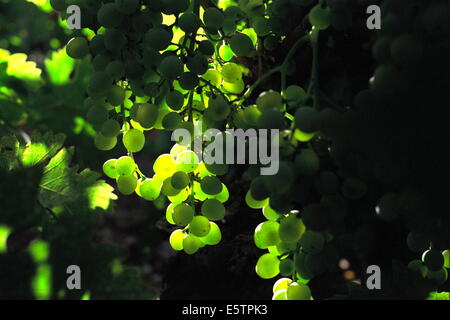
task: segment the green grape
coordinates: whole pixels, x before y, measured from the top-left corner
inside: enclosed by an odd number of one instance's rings
[[[422,261],[418,260],[413,260],[408,264],[408,268],[413,271],[420,273],[420,274],[422,277],[426,277],[428,270],[427,268]]]
[[[185,233],[180,229],[176,229],[178,230],[173,231],[170,236],[169,238],[169,242],[173,250],[179,251],[183,250],[183,241],[185,237]]]
[[[129,195],[131,194],[135,191],[137,184],[137,180],[136,176],[132,175],[124,176],[122,175],[117,178],[117,185],[119,192],[120,192],[125,195]]]
[[[120,125],[116,120],[110,119],[103,123],[100,131],[103,136],[109,138],[115,137],[119,134],[120,130]]]
[[[444,250],[442,254],[444,258],[444,265],[446,268],[450,268],[450,250],[446,249],[448,250]]]
[[[318,30],[323,30],[328,28],[331,22],[331,10],[327,7],[323,7],[319,4],[315,6],[314,6],[309,13],[308,17],[311,24],[313,26]]]
[[[301,149],[300,153],[296,156],[294,161],[296,170],[299,174],[307,176],[313,176],[317,174],[320,168],[320,159],[314,150],[310,149]]]
[[[100,34],[98,34],[92,38],[89,43],[89,48],[92,54],[95,55],[102,53],[103,53],[107,50],[106,49],[104,42],[104,36]]]
[[[305,231],[305,227],[301,220],[294,215],[289,216],[284,218],[280,221],[279,236],[282,242],[296,242],[301,238]]]
[[[225,61],[229,61],[233,58],[234,54],[233,51],[230,46],[226,44],[222,44],[219,48],[219,54],[220,58],[221,58]]]
[[[259,37],[263,37],[268,35],[270,33],[270,29],[269,20],[263,17],[256,17],[253,21],[253,27],[256,33]]]
[[[208,198],[212,198],[216,199],[222,203],[225,203],[229,198],[229,193],[228,189],[225,184],[222,183],[222,190],[221,192],[217,194],[212,196],[208,196]]]
[[[206,169],[211,173],[219,176],[224,175],[228,172],[229,168],[228,164],[216,164],[218,163],[209,164],[205,163]]]
[[[444,258],[442,254],[438,249],[433,248],[424,252],[422,256],[422,260],[428,269],[432,271],[437,271],[443,267],[444,263]]]
[[[317,131],[319,123],[319,114],[314,108],[310,107],[299,107],[295,114],[295,121],[296,127],[302,131],[302,132],[311,133]]]
[[[250,56],[254,53],[254,48],[252,40],[246,35],[242,33],[235,33],[230,40],[230,45],[232,52],[238,56]]]
[[[229,18],[225,19],[223,23],[222,30],[225,35],[229,35],[235,32],[237,27],[237,26],[236,22],[232,19],[227,19]]]
[[[107,121],[108,115],[108,111],[103,105],[95,104],[94,105],[90,107],[86,115],[89,122],[93,124],[99,124],[103,123]]]
[[[420,233],[412,232],[410,232],[407,237],[407,243],[408,247],[411,251],[418,252],[423,252],[429,247],[430,243],[430,239],[426,236]]]
[[[280,112],[276,110],[270,109],[265,111],[264,111],[258,119],[257,122],[257,127],[261,129],[277,129],[282,130],[286,127],[284,115]]]
[[[179,126],[182,121],[182,119],[180,115],[178,113],[174,112],[169,112],[169,113],[165,115],[162,121],[162,126],[163,124],[164,129],[169,130],[175,130]]]
[[[210,175],[205,177],[201,180],[200,184],[202,191],[208,195],[215,195],[221,192],[222,190],[222,184],[220,180],[220,179],[215,176]]]
[[[215,98],[211,98],[208,102],[208,115],[212,120],[216,121],[220,121],[226,119],[226,117],[230,114],[231,110],[231,109],[227,101],[226,101],[221,97],[217,97]]]
[[[89,52],[89,48],[88,43],[86,39],[81,37],[75,37],[71,39],[70,39],[66,47],[66,52],[69,57],[76,59],[80,59],[86,56]]]
[[[198,157],[193,151],[189,150],[185,150],[178,155],[176,159],[176,169],[187,173],[193,172],[198,166],[199,164],[199,159]]]
[[[188,186],[190,182],[190,179],[188,174],[182,171],[178,171],[174,173],[171,178],[171,182],[172,186],[176,189],[182,189]]]
[[[198,53],[192,57],[188,58],[186,65],[190,71],[197,75],[201,75],[205,73],[208,69],[208,61],[205,55]],[[197,80],[197,84],[198,82],[198,78],[196,78]]]
[[[138,152],[142,150],[144,146],[145,142],[145,137],[142,131],[141,131],[137,129],[131,129],[124,134],[123,139],[123,143],[126,149],[131,152]]]
[[[117,6],[115,3],[107,3],[102,5],[97,13],[97,19],[100,24],[104,27],[108,28],[112,28],[117,27],[122,23],[123,17],[122,13],[118,11]]]
[[[187,150],[187,148],[188,147],[177,144],[174,144],[171,149],[170,151],[170,155],[175,158],[179,154],[183,151]]]
[[[223,65],[221,70],[221,74],[224,81],[229,83],[233,83],[237,82],[242,79],[242,72],[240,66],[235,63],[230,62]]]
[[[208,175],[211,175],[211,172],[208,171],[204,162],[201,162],[194,172],[193,172],[195,177],[196,176],[201,179]]]
[[[189,232],[198,237],[202,237],[206,236],[209,232],[211,227],[210,226],[208,218],[207,218],[203,216],[195,216],[189,224]]]
[[[272,300],[287,300],[287,290],[285,289],[280,289],[275,292],[272,297]]]
[[[178,82],[179,80],[179,84],[183,89],[188,90],[192,90],[196,87],[198,86],[199,80],[196,74],[192,72],[183,72],[180,76]]]
[[[214,54],[215,50],[214,51],[214,46],[211,41],[207,40],[203,40],[198,43],[198,49],[202,54],[207,56],[211,56]]]
[[[163,13],[168,15],[173,14],[178,14],[185,11],[189,8],[190,1],[188,0],[164,0],[164,4],[162,9]]]
[[[288,87],[287,88],[285,92],[285,98],[287,101],[289,106],[298,106],[302,103],[304,103],[307,99],[307,94],[303,88],[297,85],[292,85]]]
[[[279,265],[280,270],[280,274],[283,276],[287,276],[291,275],[294,271],[294,264],[292,260],[290,259],[285,259],[280,262],[280,267]]]
[[[153,28],[147,31],[147,32],[144,37],[144,42],[146,46],[152,49],[158,50],[158,51],[166,49],[169,46],[172,39],[172,33],[167,30],[163,28],[157,27],[158,28]]]
[[[245,199],[246,204],[251,208],[254,209],[260,209],[268,205],[268,199],[267,199],[260,201],[255,200],[251,195],[250,189],[246,194]]]
[[[175,222],[173,220],[173,209],[176,205],[181,204],[178,202],[173,202],[169,204],[166,209],[166,215],[165,213],[166,220],[167,222],[173,225],[175,225]],[[162,193],[162,190],[161,191]]]
[[[103,171],[108,177],[112,179],[116,179],[119,175],[119,174],[116,169],[117,159],[110,159],[105,162],[102,167]]]
[[[106,151],[113,149],[116,146],[117,142],[117,137],[113,137],[109,138],[104,136],[100,133],[95,136],[94,141],[95,145],[99,150]]]
[[[185,203],[182,203],[174,207],[172,215],[173,219],[173,220],[177,225],[181,226],[185,226],[189,224],[192,220],[194,217],[194,213],[195,215],[194,209],[189,205]]]
[[[441,268],[440,270],[435,271],[431,271],[429,270],[427,274],[427,278],[439,286],[443,285],[447,280],[448,278],[448,273],[446,269],[445,268]]]
[[[325,239],[322,234],[322,233],[309,230],[306,230],[300,240],[300,245],[301,243],[302,248],[306,253],[313,254],[317,254],[322,251],[323,248],[325,244]]]
[[[258,97],[256,101],[256,105],[261,112],[263,112],[270,109],[274,109],[277,110],[281,108],[282,104],[282,98],[279,92],[278,92],[272,90],[268,91],[265,91],[261,93]]]
[[[212,7],[208,7],[204,12],[203,16],[203,20],[205,24],[208,28],[214,29],[218,29],[222,27],[224,20],[224,16],[222,12],[216,8]]]
[[[179,110],[183,107],[184,103],[184,97],[182,93],[178,91],[171,91],[165,97],[167,105],[172,109],[175,110]]]
[[[197,252],[198,250],[201,246],[202,245],[200,240],[195,236],[191,234],[188,235],[184,237],[182,245],[183,245],[183,249],[187,254],[191,255]]]
[[[181,193],[181,189],[175,189],[172,185],[171,181],[171,177],[167,177],[163,182],[162,184],[161,191],[163,194],[169,197],[173,197]]]
[[[297,255],[297,257],[295,261],[294,262],[296,271],[301,278],[305,280],[305,282],[308,281],[314,277],[314,274],[306,268],[305,263],[306,258],[306,254],[300,251]]]
[[[115,0],[115,3],[119,11],[125,14],[131,14],[138,10],[139,6],[140,8],[140,4],[139,0]]]
[[[279,279],[274,283],[272,291],[274,293],[280,290],[286,290],[288,287],[291,282],[292,284],[292,279],[284,277]]]
[[[115,80],[119,80],[121,78],[125,75],[125,67],[123,63],[119,61],[112,61],[111,63],[110,61],[106,67],[106,72],[108,76]]]
[[[208,81],[214,86],[219,87],[222,82],[222,77],[220,73],[216,70],[212,69],[208,69],[206,73],[202,75],[202,78]]]
[[[131,157],[127,156],[121,156],[117,161],[116,166],[116,170],[119,175],[128,176],[133,174],[136,168],[136,165],[134,161]]]
[[[178,23],[180,28],[187,33],[194,33],[199,29],[201,25],[201,21],[199,17],[195,14],[190,12],[189,12],[182,14],[179,18]]]
[[[108,102],[113,106],[118,106],[122,104],[125,98],[125,90],[117,85],[114,85],[110,87],[106,93],[106,97]]]
[[[245,89],[245,84],[242,78],[238,81],[233,83],[223,82],[222,86],[228,93],[235,94],[241,94]]]
[[[181,60],[176,56],[172,55],[165,57],[161,62],[158,67],[158,69],[162,76],[170,80],[174,80],[180,76],[183,72],[183,64]]]
[[[187,136],[180,136],[177,142],[179,144],[185,146],[187,146],[191,144],[192,141],[193,143],[194,137],[194,124],[191,122],[181,122],[178,127],[177,129],[182,129],[187,130]]]
[[[258,201],[261,201],[266,199],[270,196],[270,192],[266,185],[264,177],[260,176],[252,180],[250,187],[250,191],[252,198],[253,198]]]
[[[161,190],[160,186],[158,182],[153,180],[154,179],[145,179],[140,185],[139,191],[142,197],[147,200],[150,201],[156,200],[159,197]]]
[[[300,131],[302,130],[295,129],[294,134],[294,138],[297,140],[301,142],[307,142],[311,140],[314,136],[316,134],[312,133],[307,133]]]
[[[254,106],[249,106],[244,109],[244,120],[249,124],[252,126],[256,126],[258,120],[261,115],[261,113],[255,104]]]
[[[106,67],[110,61],[110,60],[106,55],[102,54],[98,54],[93,58],[92,63],[94,70],[100,72],[104,71],[106,68]]]
[[[200,238],[200,240],[204,243],[208,245],[215,245],[221,242],[222,236],[220,229],[216,223],[210,221],[209,223],[210,225],[210,229],[209,233],[205,236]]]
[[[154,172],[160,176],[161,178],[165,178],[170,177],[176,172],[177,168],[177,164],[176,164],[174,159],[173,158],[170,154],[161,154],[155,161],[153,167]],[[169,180],[169,184],[171,184],[170,182]]]
[[[414,36],[409,34],[405,34],[398,37],[394,39],[391,46],[390,51],[392,58],[397,64],[402,65],[411,65],[417,62],[421,59],[423,49],[420,40]]]
[[[147,129],[152,127],[156,124],[159,114],[160,114],[159,109],[156,105],[147,103],[137,104],[137,108],[134,120],[138,122],[143,128]]]
[[[215,221],[222,220],[224,217],[226,212],[225,208],[221,202],[216,199],[208,199],[202,204],[201,209],[201,214],[210,220]]]
[[[88,89],[89,89],[94,93],[99,94],[103,94],[107,92],[111,85],[111,78],[104,72],[96,72],[91,76],[90,81],[88,85]]]
[[[264,216],[267,220],[274,221],[278,220],[280,216],[279,214],[268,205],[262,208],[262,212]]]
[[[278,258],[272,254],[266,253],[259,258],[256,264],[256,265],[255,269],[258,276],[264,279],[269,279],[274,277],[278,275],[279,273],[279,268],[280,262]]]
[[[127,42],[126,37],[122,31],[115,29],[106,29],[105,33],[104,34],[104,40],[105,48],[109,51],[115,53],[117,53],[124,48]]]
[[[311,298],[311,292],[309,288],[306,284],[295,282],[293,282],[288,285],[286,296],[287,294],[287,300],[310,300]]]
[[[268,247],[277,245],[280,241],[279,234],[279,228],[280,226],[278,222],[272,221],[266,221],[259,225],[255,231],[255,239],[258,239],[259,244],[263,247],[266,248]]]

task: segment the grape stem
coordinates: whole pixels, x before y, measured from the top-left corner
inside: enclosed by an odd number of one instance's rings
[[[313,56],[311,76],[311,80],[308,89],[308,95],[309,93],[310,95],[312,90],[314,95],[313,102],[313,107],[318,110],[319,102],[319,91],[318,62],[318,46],[319,34],[319,30],[314,30],[312,31],[311,32],[311,41],[313,52]]]

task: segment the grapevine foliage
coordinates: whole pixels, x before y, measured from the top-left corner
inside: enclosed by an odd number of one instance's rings
[[[80,5],[83,13],[83,27],[91,29],[95,34],[92,38],[75,37],[68,42],[66,52],[74,60],[91,56],[94,72],[86,88],[87,118],[97,132],[94,141],[97,148],[107,152],[122,143],[128,152],[121,157],[106,161],[102,169],[108,177],[117,180],[117,190],[125,196],[134,193],[151,202],[164,194],[170,202],[166,211],[167,223],[177,226],[169,237],[171,248],[190,254],[221,241],[221,221],[226,215],[226,204],[231,201],[228,188],[220,179],[231,170],[227,164],[208,165],[200,160],[190,144],[204,133],[195,130],[201,122],[203,129],[219,129],[216,139],[228,128],[279,129],[280,161],[279,171],[272,176],[259,175],[259,165],[250,165],[244,176],[248,178],[248,192],[240,199],[253,209],[258,209],[267,220],[255,227],[254,244],[266,252],[257,260],[255,270],[260,277],[266,279],[282,276],[274,285],[273,300],[311,300],[314,292],[308,284],[337,266],[341,248],[353,243],[357,254],[366,262],[364,244],[370,242],[371,232],[353,232],[354,225],[365,226],[376,221],[402,225],[403,243],[416,257],[406,266],[393,255],[384,266],[389,270],[382,293],[371,292],[355,284],[350,285],[347,297],[392,297],[425,298],[447,281],[448,256],[448,212],[434,204],[436,196],[427,191],[433,184],[426,169],[428,159],[437,156],[428,135],[435,116],[423,120],[415,114],[426,106],[441,108],[446,76],[436,61],[447,61],[442,48],[447,48],[448,23],[444,1],[380,1],[383,14],[383,29],[376,31],[370,43],[376,67],[350,100],[343,95],[328,96],[325,92],[334,84],[322,80],[319,71],[327,44],[356,28],[367,28],[362,18],[368,1],[353,0],[343,1],[288,0],[256,1],[245,0],[220,2],[220,7],[209,1],[167,0],[117,1],[69,1]],[[148,130],[173,130],[183,128],[192,134],[192,141],[177,141],[169,153],[160,155],[154,162],[152,173],[141,171],[133,156],[144,149]],[[53,0],[52,7],[66,17],[67,1]],[[272,54],[276,59],[272,69],[262,70],[261,61]],[[303,65],[298,65],[299,52],[310,52],[310,59]],[[306,73],[306,79],[298,83],[292,76],[295,72]],[[270,90],[260,90],[268,79],[276,79]],[[286,49],[281,59],[274,54],[280,47]],[[419,155],[410,151],[418,145],[421,150]],[[64,197],[67,190],[59,190],[57,197]]]

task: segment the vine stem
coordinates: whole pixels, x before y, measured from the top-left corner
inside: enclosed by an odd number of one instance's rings
[[[313,108],[318,109],[320,96],[319,98],[319,92],[318,88],[319,88],[318,65],[318,49],[319,31],[314,29],[311,33],[311,42],[313,50],[313,57],[311,75],[311,80],[308,89],[308,94],[311,94],[311,91],[313,91]]]

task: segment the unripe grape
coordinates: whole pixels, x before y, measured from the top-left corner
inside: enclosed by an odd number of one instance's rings
[[[270,195],[270,191],[266,185],[265,180],[262,176],[261,176],[252,180],[250,187],[250,191],[252,198],[253,198],[258,201],[261,201],[268,198]]]
[[[233,83],[238,81],[242,79],[242,72],[240,66],[235,63],[229,62],[231,63],[227,63],[222,66],[221,73],[223,80],[229,83]]]
[[[287,300],[287,290],[285,289],[280,289],[273,294],[272,299],[273,300]]]
[[[119,61],[112,61],[111,63],[110,61],[106,67],[106,72],[108,75],[110,77],[115,80],[117,80],[121,78],[125,75],[125,67],[123,63]]]
[[[196,74],[192,72],[183,72],[178,79],[180,87],[186,90],[192,90],[196,87],[198,86],[199,80]]]
[[[134,161],[131,157],[127,156],[122,156],[117,160],[116,165],[116,170],[119,175],[127,176],[133,174],[136,168],[136,165]]]
[[[89,122],[93,124],[101,124],[105,122],[107,120],[108,116],[108,111],[103,105],[95,104],[91,107],[90,107],[88,111],[86,116]]]
[[[323,30],[329,27],[329,26],[331,22],[331,10],[327,7],[324,8],[319,4],[312,8],[308,15],[310,23],[318,30]]]
[[[304,225],[300,219],[293,215],[284,218],[280,221],[279,236],[281,241],[288,242],[295,242],[299,240],[302,236],[306,229]]]
[[[112,179],[116,179],[119,175],[116,169],[117,159],[110,159],[105,162],[102,167],[103,171],[108,177]]]
[[[245,84],[242,78],[238,81],[233,83],[223,82],[222,85],[224,89],[228,92],[232,94],[241,94],[245,89]]]
[[[188,186],[190,182],[190,178],[189,178],[188,174],[182,171],[178,171],[174,173],[171,178],[171,182],[172,186],[176,189],[182,189]]]
[[[280,274],[283,276],[287,276],[291,275],[294,271],[294,264],[292,260],[290,259],[285,259],[280,262],[280,267],[279,265],[280,270]]]
[[[138,10],[138,9],[140,5],[139,0],[115,0],[115,3],[119,11],[125,14],[131,14]]]
[[[173,35],[167,30],[163,28],[153,28],[148,31],[147,32],[144,37],[144,44],[148,47],[159,51],[162,50],[166,49],[170,44]]]
[[[173,231],[170,236],[169,238],[169,242],[171,246],[174,250],[179,251],[183,250],[183,243],[184,237],[187,235],[180,229],[176,229],[178,230]]]
[[[189,224],[192,220],[194,217],[194,209],[189,205],[185,203],[182,203],[174,207],[172,215],[173,219],[173,220],[177,225],[181,226],[185,226]]]
[[[206,73],[202,75],[202,78],[208,81],[214,86],[219,87],[222,82],[222,77],[220,73],[216,70],[213,69],[209,69]]]
[[[200,240],[204,243],[208,245],[215,245],[221,242],[222,236],[220,229],[216,223],[210,221],[209,223],[210,225],[210,229],[209,233],[205,236],[200,238]]]
[[[432,281],[439,286],[443,285],[447,280],[448,278],[448,273],[446,269],[445,268],[441,268],[440,270],[434,271],[428,270],[427,274],[427,278]]]
[[[202,216],[195,216],[189,224],[189,232],[198,237],[202,237],[206,236],[209,232],[210,230],[210,226],[209,221],[206,217]]]
[[[195,56],[188,58],[187,65],[188,69],[192,72],[197,75],[201,75],[207,72],[208,68],[208,61],[205,55],[198,53]]]
[[[178,170],[183,171],[187,173],[193,172],[198,166],[199,165],[199,161],[198,157],[193,151],[189,150],[185,150],[178,155],[176,159],[176,166]]]
[[[287,88],[285,92],[285,98],[290,106],[297,106],[305,102],[307,98],[307,94],[303,88],[297,85],[292,85],[288,87]]]
[[[123,15],[117,9],[117,5],[114,3],[107,3],[102,5],[97,13],[97,19],[100,24],[104,27],[109,28],[113,28],[118,26],[122,23]]]
[[[215,195],[221,192],[222,190],[222,184],[220,180],[220,179],[214,176],[210,175],[205,177],[201,180],[200,184],[202,191],[209,195]]]
[[[114,53],[118,53],[125,46],[127,41],[125,36],[124,33],[117,29],[109,28],[105,30],[104,36],[104,40],[105,48],[109,51]]]
[[[252,40],[246,35],[242,33],[236,33],[230,40],[230,46],[233,52],[238,56],[251,56],[254,51],[254,48]]]
[[[173,158],[170,154],[161,154],[155,161],[153,167],[154,172],[160,176],[160,177],[165,178],[170,177],[175,173],[177,166],[174,159]],[[169,182],[170,184],[170,179]]]
[[[268,90],[270,91],[265,91],[261,93],[258,97],[256,101],[256,105],[261,112],[263,112],[270,109],[275,109],[277,110],[281,108],[282,104],[282,98],[279,92],[274,91],[272,90]]]
[[[222,44],[219,48],[219,56],[225,61],[229,61],[233,58],[234,54],[233,51],[230,46],[226,44]]]
[[[273,293],[280,290],[287,289],[288,286],[291,282],[292,284],[292,279],[288,278],[279,278],[274,284],[272,289]]]
[[[201,21],[199,17],[195,14],[190,12],[187,12],[180,16],[179,21],[178,19],[179,26],[181,29],[187,33],[195,33],[201,25]]]
[[[444,263],[444,258],[441,252],[437,249],[432,248],[424,252],[422,256],[422,260],[428,268],[432,271],[437,271],[443,267]]]
[[[225,208],[221,202],[216,199],[208,199],[202,204],[201,209],[201,213],[207,218],[214,221],[221,220],[224,218],[226,212]]]
[[[138,152],[142,150],[145,144],[145,137],[142,131],[141,131],[137,129],[131,129],[124,134],[123,139],[123,143],[126,149],[131,152]]]
[[[294,282],[290,284],[289,285],[287,289],[287,300],[310,300],[311,298],[311,292],[309,288],[306,284],[295,282]]]
[[[135,191],[137,184],[137,179],[135,175],[123,176],[122,175],[118,177],[117,182],[118,191],[125,195],[129,195],[133,193]]]
[[[296,127],[302,131],[307,133],[311,133],[317,131],[319,126],[319,114],[314,108],[310,107],[299,107],[295,114],[295,121]]]
[[[100,133],[96,135],[94,141],[95,145],[99,150],[106,151],[113,149],[116,145],[117,143],[117,137],[110,137],[112,138],[105,137]]]
[[[180,76],[183,72],[183,63],[177,56],[171,55],[164,58],[159,65],[158,68],[162,76],[170,80],[174,80]]]
[[[268,199],[267,199],[260,201],[255,200],[251,195],[250,189],[246,194],[245,199],[245,201],[248,206],[253,209],[260,209],[264,207],[268,204]]]
[[[207,56],[212,56],[214,53],[214,46],[211,41],[207,40],[203,40],[198,43],[198,50],[203,54]]]
[[[274,277],[278,275],[279,273],[279,266],[280,262],[278,258],[272,254],[266,253],[259,258],[256,264],[255,270],[258,275],[259,276],[264,279],[269,279]]]
[[[66,47],[66,52],[69,57],[76,59],[80,59],[86,56],[89,52],[89,48],[88,43],[86,39],[81,37],[75,37],[70,40],[69,41]]]
[[[125,90],[117,85],[113,85],[107,90],[106,94],[106,98],[109,103],[113,106],[118,106],[122,104],[125,98]]]
[[[306,230],[300,240],[300,243],[304,251],[310,254],[317,254],[322,251],[323,248],[325,244],[325,239],[322,234],[322,233],[309,230]]]
[[[145,179],[140,185],[140,186],[139,190],[142,197],[147,200],[151,201],[155,200],[159,197],[161,189],[160,184],[152,179]]]
[[[191,255],[197,252],[198,250],[201,246],[200,240],[196,237],[194,235],[188,234],[183,240],[183,249],[187,254]]]
[[[109,119],[102,124],[102,127],[100,131],[102,135],[108,138],[116,137],[119,134],[120,130],[120,125],[116,120],[110,119]]]
[[[134,112],[133,108],[130,112],[132,112],[134,116],[135,117],[132,116],[133,119],[138,122],[143,128],[148,129],[152,127],[156,124],[159,114],[159,109],[156,105],[147,103],[138,104]]]
[[[276,110],[270,109],[262,113],[260,117],[258,118],[257,123],[257,127],[261,129],[277,129],[282,130],[286,127],[284,115],[280,112]]]

